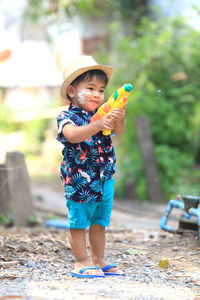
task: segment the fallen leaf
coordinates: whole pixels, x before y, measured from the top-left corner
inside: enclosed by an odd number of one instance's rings
[[[169,266],[169,262],[167,258],[163,258],[160,262],[159,260],[158,266],[162,268],[168,268]]]

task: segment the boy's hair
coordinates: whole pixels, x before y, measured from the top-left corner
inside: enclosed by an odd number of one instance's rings
[[[74,86],[78,85],[80,82],[85,81],[89,81],[96,77],[98,81],[102,81],[105,85],[106,86],[108,82],[108,78],[106,74],[102,71],[97,69],[98,70],[94,69],[96,70],[90,70],[85,72],[77,77],[76,79],[72,81],[71,85]],[[70,96],[67,94],[68,99],[71,101]]]

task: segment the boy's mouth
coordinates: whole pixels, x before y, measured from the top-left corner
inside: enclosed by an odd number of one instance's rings
[[[94,100],[90,100],[87,102],[97,104],[100,102]]]

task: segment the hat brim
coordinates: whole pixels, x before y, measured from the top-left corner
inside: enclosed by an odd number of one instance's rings
[[[100,70],[104,72],[107,76],[108,78],[108,82],[111,78],[113,73],[113,68],[109,66],[103,65],[98,65],[100,64],[96,65],[95,65],[87,67],[81,68],[77,70],[68,76],[63,82],[61,86],[60,93],[63,99],[64,98],[65,100],[69,100],[67,96],[66,90],[69,85],[79,76],[84,73],[91,70]]]

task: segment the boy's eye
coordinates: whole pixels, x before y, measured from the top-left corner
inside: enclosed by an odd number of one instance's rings
[[[93,90],[91,91],[96,90],[92,87],[87,87],[88,90]],[[98,91],[101,93],[104,93],[104,89],[102,89]]]

